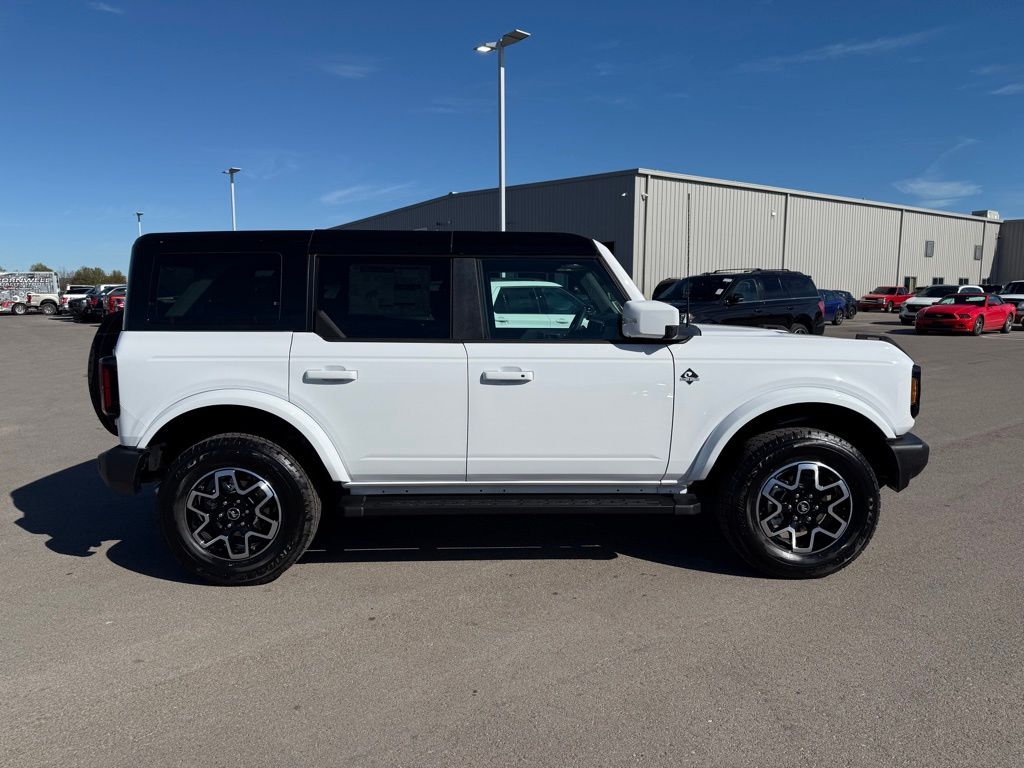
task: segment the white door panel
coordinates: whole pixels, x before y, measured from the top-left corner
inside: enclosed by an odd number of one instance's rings
[[[337,447],[353,482],[422,481],[465,481],[467,413],[467,365],[464,345],[450,342],[363,342],[327,341],[312,333],[295,333],[292,347],[289,374],[290,400],[321,424]]]
[[[469,427],[467,478],[470,482],[527,480],[554,482],[604,481],[659,481],[664,475],[668,461],[673,411],[674,369],[672,356],[664,346],[609,343],[550,343],[482,342],[465,344],[469,355]]]

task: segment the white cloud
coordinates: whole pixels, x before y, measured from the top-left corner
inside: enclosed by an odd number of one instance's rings
[[[743,65],[748,69],[775,69],[788,65],[826,61],[855,56],[865,56],[889,52],[916,45],[935,35],[939,31],[934,29],[897,36],[883,37],[867,41],[851,41],[835,43],[793,54],[770,57]]]
[[[982,190],[981,186],[971,181],[945,181],[917,177],[894,182],[895,187],[901,192],[925,200],[940,200],[948,202],[961,198],[980,194]]]
[[[1024,93],[1024,83],[1012,83],[997,89],[990,92],[990,95],[1002,96],[1019,94]]]
[[[972,74],[984,76],[985,75],[989,75],[997,73],[1006,69],[1006,65],[986,65],[971,69]]]
[[[370,200],[389,197],[399,192],[409,189],[414,186],[414,182],[405,182],[405,183],[386,185],[369,185],[363,184],[340,188],[322,195],[319,200],[326,205],[334,205],[358,203]]]
[[[321,65],[323,70],[331,74],[344,79],[362,79],[376,71],[376,67],[368,64],[364,64],[340,62],[327,62]]]
[[[103,2],[90,2],[88,6],[97,11],[111,14],[120,15],[124,15],[124,10],[120,8],[112,6]]]

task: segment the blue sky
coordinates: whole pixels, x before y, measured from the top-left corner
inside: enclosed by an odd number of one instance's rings
[[[0,104],[0,264],[12,270],[40,259],[55,267],[89,265],[124,269],[136,231],[134,210],[142,209],[147,232],[229,228],[226,166],[237,165],[239,228],[304,228],[329,226],[456,190],[496,184],[496,61],[473,52],[473,46],[518,26],[534,37],[508,50],[508,183],[513,184],[638,166],[961,211],[990,207],[1007,218],[1024,216],[1024,4],[945,2],[661,2],[378,3],[149,0],[0,0]]]

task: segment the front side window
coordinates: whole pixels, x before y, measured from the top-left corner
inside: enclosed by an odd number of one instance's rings
[[[451,336],[451,261],[448,257],[358,256],[327,255],[320,257],[317,273],[315,327],[319,336],[331,340],[449,340]]]
[[[741,300],[744,304],[758,301],[759,297],[757,285],[754,279],[750,278],[744,278],[736,281],[729,295],[729,300],[738,304]]]
[[[626,298],[597,259],[569,259],[562,257],[524,257],[482,260],[487,329],[491,339],[526,340],[619,339],[619,320]]]
[[[161,254],[155,258],[154,277],[148,302],[147,322],[150,327],[208,329],[265,329],[279,324],[281,312],[281,256],[277,253],[190,253],[186,254]],[[112,287],[98,294],[105,297],[118,288]]]

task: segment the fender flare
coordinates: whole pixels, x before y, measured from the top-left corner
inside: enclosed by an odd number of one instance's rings
[[[338,451],[324,430],[304,411],[281,397],[254,390],[236,389],[222,389],[195,394],[178,401],[161,412],[150,422],[139,441],[138,447],[148,447],[160,429],[175,419],[187,413],[201,408],[221,405],[247,407],[268,413],[288,423],[307,439],[322,461],[331,479],[336,482],[346,483],[351,482],[350,476]]]
[[[839,407],[856,413],[870,421],[888,440],[897,437],[891,425],[876,408],[855,397],[837,390],[820,387],[803,387],[766,393],[746,402],[734,410],[716,426],[705,440],[687,473],[690,482],[706,479],[723,451],[733,437],[752,420],[773,410],[796,405],[826,405]]]

